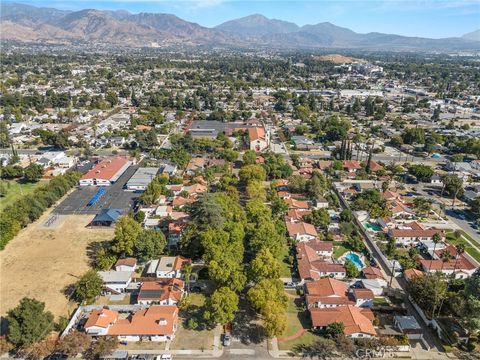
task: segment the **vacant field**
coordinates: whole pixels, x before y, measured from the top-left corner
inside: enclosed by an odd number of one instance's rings
[[[14,180],[10,181],[6,181],[7,187],[7,191],[5,196],[0,198],[0,210],[3,210],[7,205],[11,204],[22,196],[30,193],[36,188],[44,184],[48,184],[48,181],[40,181],[36,183],[20,183]]]
[[[50,310],[55,316],[66,315],[74,308],[74,304],[70,304],[63,293],[63,289],[76,281],[78,276],[82,275],[89,267],[88,263],[87,248],[90,243],[107,240],[113,238],[113,229],[89,229],[85,227],[91,219],[92,215],[70,215],[65,218],[63,223],[51,229],[43,229],[42,225],[51,213],[47,212],[39,220],[22,230],[0,253],[0,314],[4,315],[8,310],[16,306],[22,297],[31,297],[46,303],[46,309]]]

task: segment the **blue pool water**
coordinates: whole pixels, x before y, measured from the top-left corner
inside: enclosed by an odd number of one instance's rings
[[[355,265],[359,270],[363,268],[364,266],[364,265],[359,255],[355,253],[350,252],[344,257],[347,259],[353,262]]]

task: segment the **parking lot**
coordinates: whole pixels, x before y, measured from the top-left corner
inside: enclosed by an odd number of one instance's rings
[[[133,208],[135,201],[140,195],[139,193],[129,192],[123,189],[126,183],[139,167],[137,166],[130,166],[115,183],[110,186],[105,188],[105,192],[93,206],[86,206],[91,199],[101,187],[93,186],[87,186],[79,187],[60,204],[55,208],[55,213],[62,214],[97,214],[103,209],[112,208],[125,210],[127,212]]]

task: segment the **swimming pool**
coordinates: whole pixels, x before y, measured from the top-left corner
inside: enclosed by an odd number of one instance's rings
[[[365,266],[362,261],[359,255],[355,253],[351,252],[344,257],[347,259],[353,262],[358,269],[360,270]]]
[[[364,226],[366,229],[375,231],[377,232],[382,230],[381,227],[375,224],[369,223],[365,223]]]

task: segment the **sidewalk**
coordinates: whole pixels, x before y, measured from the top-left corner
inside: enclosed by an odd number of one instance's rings
[[[155,355],[168,354],[182,356],[182,355],[189,356],[193,356],[196,358],[218,358],[222,356],[224,352],[224,349],[220,347],[220,336],[215,336],[214,339],[213,350],[169,350],[169,344],[166,344],[166,350],[131,350],[125,349],[129,355],[142,354],[148,354]]]
[[[279,350],[278,345],[278,339],[276,338],[272,338],[268,343],[268,354],[274,358],[291,358],[295,357],[294,353],[292,351],[288,350]]]

